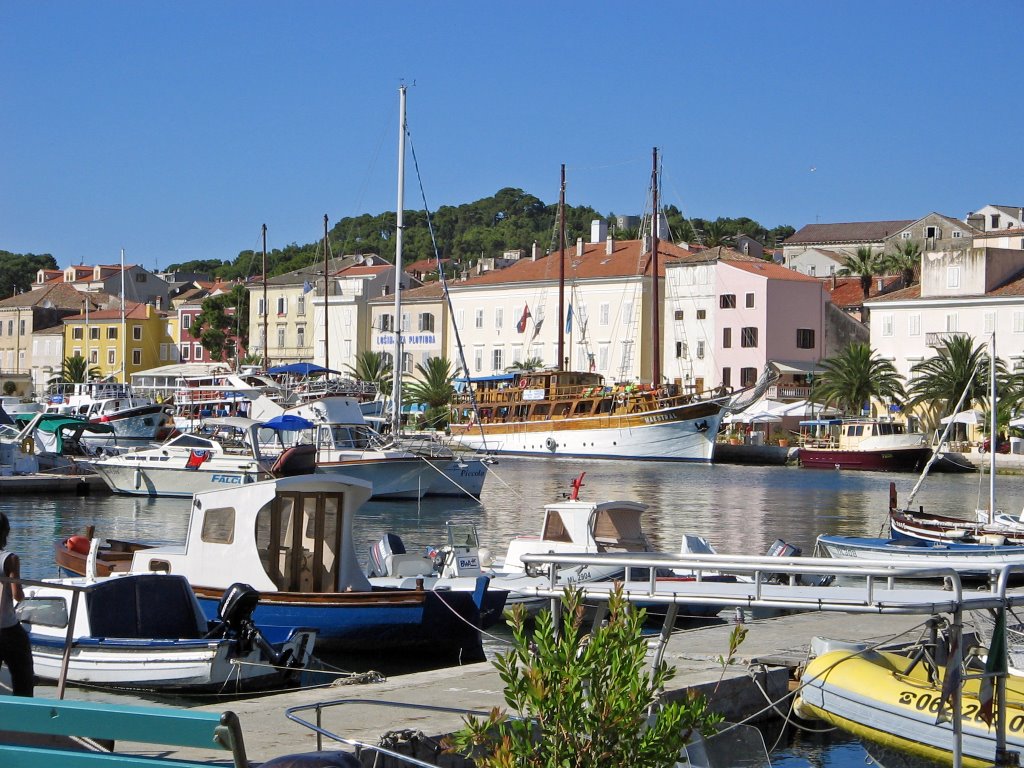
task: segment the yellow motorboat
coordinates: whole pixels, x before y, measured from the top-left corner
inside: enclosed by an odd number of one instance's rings
[[[922,664],[911,665],[910,658],[892,653],[844,649],[824,653],[809,663],[801,679],[802,687],[794,705],[796,714],[807,719],[820,719],[864,739],[935,761],[951,764],[954,744],[951,707],[947,701],[944,718],[937,717],[941,707],[943,670],[935,670],[936,680],[930,680],[929,668]],[[994,765],[996,750],[996,729],[983,721],[979,696],[980,679],[970,678],[965,681],[962,690],[962,763],[964,767]],[[1006,749],[1024,752],[1024,680],[1010,676],[1006,685]]]

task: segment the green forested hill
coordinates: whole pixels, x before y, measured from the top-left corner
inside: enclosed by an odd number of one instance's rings
[[[530,249],[536,240],[542,252],[555,247],[556,204],[547,204],[520,189],[504,188],[491,197],[458,206],[443,206],[432,214],[434,234],[441,257],[453,259],[457,268],[468,267],[481,257],[500,256],[505,250]],[[394,257],[395,212],[386,212],[376,215],[367,214],[341,219],[329,231],[332,255],[376,253],[390,260]],[[768,231],[750,218],[706,220],[696,219],[686,220],[675,207],[665,209],[675,241],[696,241],[694,230],[701,233],[704,244],[718,246],[741,232],[750,235],[771,247],[794,232],[793,227],[783,226]],[[169,270],[207,272],[226,279],[248,276],[260,272],[261,254],[243,250],[233,261],[193,261],[172,265]],[[435,256],[425,212],[407,210],[405,216],[404,260],[408,263]],[[321,242],[304,245],[293,244],[268,253],[268,273],[273,276],[311,265],[323,257]],[[566,206],[567,240],[573,244],[577,237],[589,238],[591,221],[597,218],[614,219],[614,214],[603,215],[588,206]],[[636,231],[616,233],[620,239],[636,238]]]
[[[0,249],[0,300],[10,297],[16,292],[21,292],[29,290],[36,277],[38,270],[42,268],[49,269],[57,269],[57,262],[51,254],[16,254]]]

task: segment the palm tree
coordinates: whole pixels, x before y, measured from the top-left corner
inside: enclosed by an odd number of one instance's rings
[[[910,240],[904,240],[896,243],[894,252],[882,256],[882,268],[891,273],[899,273],[902,278],[903,286],[908,287],[915,282],[919,273],[922,249],[920,243]]]
[[[715,221],[707,222],[703,232],[703,245],[708,248],[712,248],[729,244],[734,238],[734,234],[729,232],[725,223],[719,219]]]
[[[95,366],[89,366],[85,358],[78,355],[64,359],[62,363],[60,374],[52,381],[55,383],[83,383],[93,379],[99,378],[100,374],[99,368]]]
[[[365,350],[357,354],[354,365],[346,366],[350,374],[357,380],[372,383],[376,386],[379,394],[390,391],[392,383],[392,368],[385,358],[383,353],[370,350]]]
[[[846,255],[843,262],[843,266],[838,272],[838,276],[848,276],[855,275],[859,277],[864,300],[868,299],[873,278],[880,273],[882,267],[879,257],[870,246],[860,246],[855,255]]]
[[[821,361],[822,373],[814,381],[812,388],[812,399],[826,404],[835,403],[846,412],[859,412],[864,404],[874,399],[888,400],[899,402],[906,398],[906,394],[901,378],[891,362],[875,355],[867,343],[853,343],[838,355]]]
[[[924,405],[940,411],[939,416],[950,416],[964,390],[970,388],[962,406],[963,410],[970,409],[975,402],[987,405],[989,390],[989,358],[984,344],[975,346],[973,338],[966,335],[957,334],[947,338],[937,355],[913,366],[909,405]],[[1004,382],[1011,378],[1007,376],[1005,364],[997,358],[996,365],[997,382]]]
[[[545,367],[543,359],[539,357],[530,357],[525,360],[513,362],[508,368],[508,370],[533,371]]]
[[[436,357],[427,359],[426,364],[416,364],[416,370],[420,378],[403,386],[403,400],[428,406],[423,416],[427,426],[436,429],[446,427],[448,418],[448,409],[455,391],[453,380],[454,373],[451,362],[446,357]]]

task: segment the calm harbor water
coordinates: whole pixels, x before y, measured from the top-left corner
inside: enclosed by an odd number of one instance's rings
[[[483,544],[500,555],[515,534],[539,532],[541,507],[568,492],[570,480],[586,470],[582,499],[639,499],[650,506],[643,525],[653,542],[660,550],[677,552],[683,532],[705,535],[721,553],[762,554],[777,537],[811,552],[817,534],[878,535],[885,520],[889,483],[895,480],[901,500],[910,493],[917,476],[807,470],[791,467],[710,466],[516,458],[500,460],[487,481],[481,503],[458,499],[426,499],[419,502],[369,502],[355,523],[357,551],[364,562],[370,546],[387,530],[400,533],[409,551],[443,543],[446,520],[475,521]],[[52,544],[93,524],[99,536],[180,544],[187,532],[189,500],[177,499],[153,500],[106,496],[3,496],[0,507],[12,521],[11,548],[22,556],[24,577],[43,578],[54,576]],[[976,475],[937,475],[929,478],[914,503],[937,513],[967,514],[988,499],[987,478]],[[773,754],[773,764],[791,767],[824,764],[843,768],[863,765],[866,755],[859,743],[840,736],[824,741],[803,738]],[[1009,512],[1019,512],[1024,504],[1024,477],[998,477],[996,506]]]

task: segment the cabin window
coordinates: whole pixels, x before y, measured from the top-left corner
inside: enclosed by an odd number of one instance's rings
[[[201,540],[206,543],[229,544],[233,542],[235,511],[233,507],[224,507],[208,509],[204,516],[201,534]]]
[[[62,598],[42,598],[28,597],[19,603],[16,610],[17,620],[38,625],[62,628],[66,627],[68,623],[67,604]]]
[[[532,414],[534,418],[545,418],[549,415],[550,409],[550,403],[543,403],[535,406]]]
[[[593,408],[593,400],[582,400],[577,403],[574,409],[574,413],[578,415],[589,414]]]
[[[543,539],[549,541],[556,541],[566,543],[572,543],[572,539],[566,526],[559,513],[553,511],[546,518],[542,535]]]
[[[279,591],[308,592],[334,591],[338,589],[338,555],[341,545],[341,511],[343,507],[344,493],[281,493],[257,513],[256,526],[256,541],[258,554],[265,571]]]

